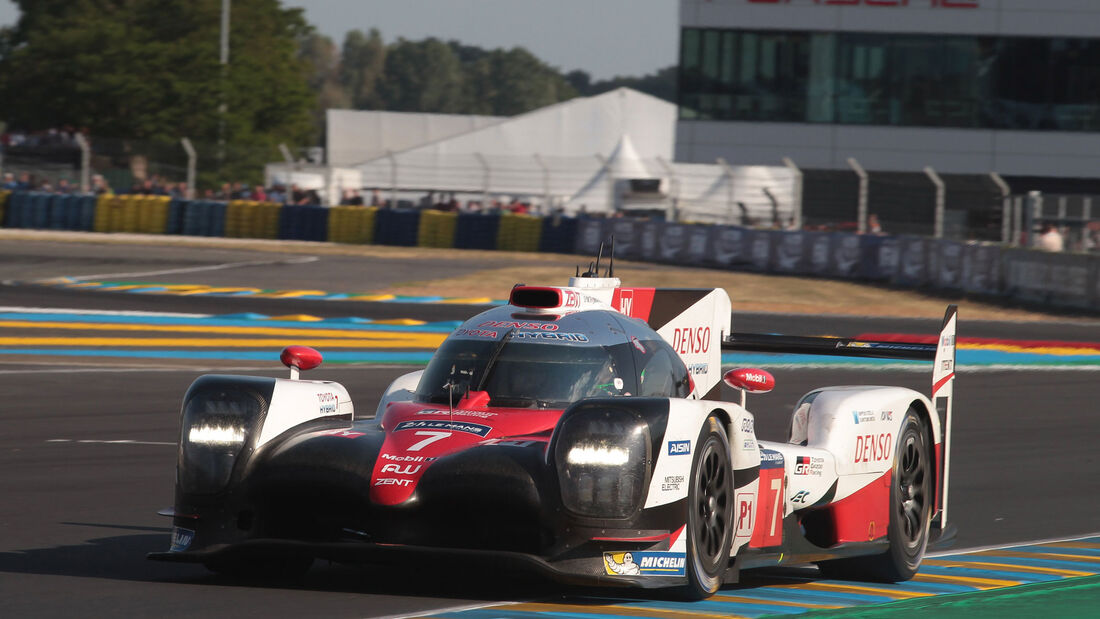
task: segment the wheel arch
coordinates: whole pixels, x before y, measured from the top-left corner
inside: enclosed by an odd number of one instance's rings
[[[937,457],[934,427],[931,413],[923,400],[919,399],[914,399],[909,406],[909,409],[915,411],[923,426],[925,437],[928,443],[931,454],[930,470],[932,471],[932,484],[933,494],[937,496],[934,502],[933,516],[940,503],[937,490],[939,487],[939,481],[941,474],[940,467],[941,463]]]

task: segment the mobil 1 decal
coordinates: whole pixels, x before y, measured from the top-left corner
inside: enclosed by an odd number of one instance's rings
[[[755,522],[750,543],[750,547],[762,547],[777,546],[782,543],[782,518],[783,520],[785,474],[784,457],[780,452],[768,449],[760,449],[760,472]]]

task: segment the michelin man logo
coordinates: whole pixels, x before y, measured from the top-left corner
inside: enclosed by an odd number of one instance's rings
[[[605,553],[604,556],[606,568],[609,575],[640,575],[640,567],[634,561],[632,553],[628,552],[627,553],[617,554]],[[615,557],[619,557],[618,561]]]

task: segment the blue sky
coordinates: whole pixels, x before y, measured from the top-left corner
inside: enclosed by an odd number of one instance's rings
[[[639,76],[676,63],[678,39],[678,0],[283,0],[284,5],[305,8],[307,19],[321,31],[340,42],[348,30],[378,28],[388,42],[400,37],[416,40],[430,36],[488,48],[524,46],[548,63],[564,71],[583,69],[599,80],[618,75]],[[0,25],[11,25],[17,20],[18,11],[11,0],[0,0]]]

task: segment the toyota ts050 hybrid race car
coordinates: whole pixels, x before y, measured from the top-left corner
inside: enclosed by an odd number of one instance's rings
[[[347,390],[335,382],[298,380],[298,373],[322,361],[316,350],[293,346],[283,352],[291,379],[213,375],[197,378],[183,399],[174,510],[170,551],[149,554],[152,559],[202,563],[215,571],[284,575],[305,570],[315,558],[363,564],[457,564],[471,568],[535,570],[563,582],[679,588],[679,596],[704,598],[752,567],[815,563],[828,575],[887,581],[907,580],[915,573],[929,542],[949,538],[946,517],[956,312],[949,307],[937,345],[731,333],[731,306],[724,290],[629,288],[597,265],[564,287],[515,286],[508,303],[472,317],[446,339],[425,369],[400,377],[385,392],[373,416],[357,415]],[[934,360],[931,396],[894,386],[827,386],[809,392],[795,405],[787,442],[758,441],[743,393],[771,390],[775,379],[762,369],[737,369],[721,374],[722,350],[777,351]],[[717,401],[721,379],[742,391],[740,402]]]

